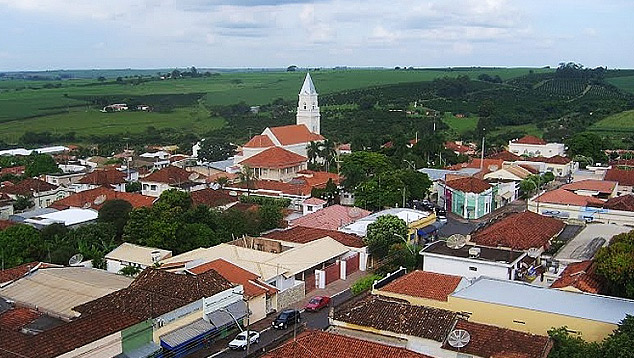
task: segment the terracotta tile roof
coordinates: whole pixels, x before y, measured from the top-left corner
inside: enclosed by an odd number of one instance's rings
[[[541,195],[534,200],[536,201],[546,203],[550,203],[566,205],[585,206],[591,205],[594,206],[601,206],[605,203],[603,201],[597,198],[589,196],[585,196],[579,195],[569,191],[562,188],[559,188],[554,190],[546,192]]]
[[[18,308],[11,309],[1,314],[0,315],[0,327],[6,328],[12,330],[20,330],[24,326],[32,322],[36,319],[42,315],[38,312],[29,308],[17,307]]]
[[[346,143],[344,144],[340,144],[337,148],[338,150],[343,151],[350,151],[351,149],[351,145],[350,143]]]
[[[83,184],[110,186],[121,184],[126,182],[126,173],[120,171],[115,169],[110,169],[106,170],[96,170],[86,175],[79,180],[78,183]]]
[[[612,169],[607,170],[604,180],[615,181],[619,183],[619,185],[626,186],[634,186],[634,170],[630,170],[614,168],[610,168]]]
[[[55,190],[59,187],[38,179],[28,178],[21,181],[16,184],[11,186],[7,186],[0,188],[0,191],[9,194],[25,196],[32,196],[32,192],[43,192]]]
[[[630,194],[622,196],[611,198],[606,201],[602,206],[607,209],[627,211],[634,211],[634,195]]]
[[[366,216],[370,215],[371,212],[360,208],[344,206],[335,204],[316,211],[293,220],[290,224],[293,226],[301,226],[327,229],[332,230],[336,230]]]
[[[307,143],[313,141],[317,141],[324,140],[324,136],[310,132],[308,128],[302,124],[300,125],[291,125],[275,127],[271,127],[269,128],[281,145],[289,145],[301,143]]]
[[[542,139],[535,136],[529,135],[527,135],[523,137],[512,141],[512,143],[523,144],[540,145],[544,145],[548,143]]]
[[[0,220],[0,231],[6,229],[11,226],[16,225],[16,223],[8,220]]]
[[[230,203],[239,201],[239,197],[229,195],[227,191],[219,189],[217,190],[207,188],[192,192],[191,195],[192,201],[194,205],[205,205],[209,207],[216,207],[225,205]]]
[[[152,172],[152,173],[141,180],[141,181],[146,182],[155,182],[168,184],[173,185],[184,183],[191,182],[190,177],[192,173],[178,167],[170,165],[157,171]]]
[[[328,202],[320,198],[312,197],[311,198],[304,200],[302,204],[309,205],[323,205],[327,203]]]
[[[381,288],[381,291],[385,291],[410,296],[426,298],[439,301],[447,301],[448,296],[455,291],[463,277],[416,270],[396,280]]]
[[[51,207],[60,210],[66,209],[70,207],[81,208],[91,208],[99,211],[105,201],[118,199],[127,201],[131,204],[133,208],[146,207],[152,206],[154,201],[157,198],[142,195],[137,193],[120,192],[104,187],[98,187],[96,188],[76,193],[64,198],[56,201],[49,206]],[[98,203],[94,203],[96,199]]]
[[[307,162],[307,158],[298,154],[292,152],[280,147],[272,147],[265,150],[240,162],[240,164],[249,166],[252,168],[271,168],[275,169],[292,167]]]
[[[0,283],[12,281],[20,278],[33,269],[39,266],[39,268],[60,267],[60,265],[50,264],[36,261],[27,263],[11,268],[3,270],[0,270]]]
[[[519,166],[527,170],[533,174],[537,174],[539,173],[539,169],[531,165],[525,164],[519,164]]]
[[[555,155],[557,156],[549,157],[530,157],[521,159],[522,161],[531,162],[541,162],[551,164],[556,164],[563,165],[567,164],[572,161],[571,160],[570,158],[564,157],[560,155]]]
[[[626,167],[624,168],[630,167],[634,167],[634,159],[617,159],[619,160],[611,161],[608,163],[612,166],[621,167]]]
[[[220,173],[213,174],[209,176],[207,176],[206,182],[209,183],[213,183],[217,182],[219,178],[227,178],[228,181],[232,181],[237,179],[241,176],[239,174],[235,173],[220,172]]]
[[[258,210],[259,209],[259,205],[254,203],[247,203],[239,202],[229,207],[229,210],[235,210],[243,212],[254,212]]]
[[[362,238],[356,235],[328,229],[299,226],[295,226],[285,230],[277,230],[261,235],[264,237],[271,239],[302,244],[317,240],[328,236],[342,244],[348,247],[353,247],[360,248],[366,246]]]
[[[272,140],[266,135],[255,135],[242,147],[253,148],[271,147],[275,145],[274,144]]]
[[[18,166],[14,167],[8,167],[0,169],[0,175],[11,174],[16,175],[20,175],[24,174],[25,170],[25,166]]]
[[[197,275],[204,273],[210,270],[214,270],[230,282],[237,285],[243,285],[245,295],[248,297],[254,297],[263,294],[272,294],[278,291],[277,289],[263,282],[259,281],[259,276],[236,265],[222,259],[218,259],[200,265],[187,270],[190,272]]]
[[[474,151],[471,147],[465,146],[452,141],[447,141],[444,145],[446,149],[463,154]]]
[[[445,184],[453,189],[463,192],[476,193],[481,193],[493,187],[487,182],[477,178],[471,177],[466,177],[447,181]]]
[[[332,319],[360,326],[371,327],[375,329],[424,338],[434,340],[442,343],[455,323],[457,314],[447,310],[422,306],[412,305],[405,301],[371,295],[361,300],[349,302],[341,306],[336,307]]]
[[[567,266],[556,281],[551,284],[550,288],[561,288],[572,287],[584,292],[598,294],[602,294],[605,287],[605,283],[601,276],[596,273],[596,265],[590,260],[580,262],[572,263]]]
[[[322,171],[303,170],[298,173],[298,177],[294,178],[294,181],[303,180],[309,185],[320,188],[325,187],[329,180],[332,180],[334,184],[339,185],[341,178],[337,173],[333,173]]]
[[[470,335],[470,341],[464,348],[455,348],[444,342],[442,348],[445,349],[485,358],[546,358],[552,347],[552,343],[549,337],[531,334],[493,326],[462,320],[458,320],[455,329],[459,329],[466,330]]]
[[[522,159],[521,157],[506,150],[487,156],[488,159],[501,159],[505,161],[512,162],[517,161]]]
[[[499,169],[503,167],[504,160],[498,159],[485,158],[483,162],[480,158],[477,158],[467,163],[462,163],[456,164],[446,168],[450,170],[459,170],[465,168],[481,168],[480,163],[483,163],[482,168],[490,171],[494,171]]]
[[[300,334],[294,339],[290,339],[285,343],[266,354],[262,358],[302,358],[306,357],[353,358],[432,358],[429,356],[414,352],[406,349],[363,340],[322,331],[317,331],[309,330]]]
[[[196,276],[180,274],[149,268],[139,274],[130,286],[74,308],[75,311],[88,315],[93,315],[109,309],[115,309],[123,313],[142,319],[154,318],[174,310],[204,297],[210,297],[217,293],[233,287],[231,283],[215,271],[211,270]]]
[[[604,194],[611,194],[614,190],[618,183],[615,181],[587,179],[579,181],[573,182],[562,186],[561,188],[571,191],[584,190],[597,191]]]
[[[472,241],[479,245],[494,247],[508,247],[513,249],[524,250],[531,248],[536,248],[547,247],[551,239],[564,229],[565,225],[561,220],[543,216],[529,211],[525,211],[520,213],[513,213],[475,232],[472,236]]]
[[[293,182],[283,182],[268,180],[257,180],[250,183],[252,191],[259,191],[280,192],[289,195],[296,195],[305,196],[310,195],[312,188],[303,181],[295,183]],[[243,182],[226,187],[229,189],[234,188],[239,188],[246,189],[247,185]]]

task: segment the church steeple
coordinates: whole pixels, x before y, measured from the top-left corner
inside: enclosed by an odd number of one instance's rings
[[[320,114],[318,104],[318,95],[309,73],[307,73],[301,89],[300,88],[296,120],[298,124],[304,124],[312,133],[320,134]]]

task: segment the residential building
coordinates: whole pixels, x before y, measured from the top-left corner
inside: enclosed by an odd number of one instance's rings
[[[32,226],[38,229],[42,229],[47,226],[54,224],[62,224],[69,228],[73,228],[82,225],[94,222],[97,220],[98,212],[92,209],[73,208],[66,209],[30,217],[24,220],[23,222]]]
[[[111,200],[124,200],[131,204],[133,208],[148,207],[152,206],[156,198],[136,193],[121,192],[101,186],[96,188],[72,194],[65,198],[56,201],[51,204],[50,207],[60,210],[71,208],[78,208],[98,210],[102,207],[105,202]]]
[[[409,241],[418,241],[422,238],[426,238],[428,234],[434,231],[441,226],[436,222],[436,217],[435,213],[431,212],[417,210],[406,208],[393,208],[380,211],[370,215],[361,218],[352,223],[341,228],[340,231],[355,234],[361,237],[365,237],[367,233],[367,227],[381,216],[386,215],[393,215],[404,221],[407,225],[408,229],[408,237],[401,239]]]
[[[38,179],[26,178],[14,185],[7,185],[0,188],[0,193],[4,193],[9,196],[12,200],[16,200],[20,196],[28,198],[33,202],[35,208],[45,208],[55,201],[66,197],[69,193],[62,188]]]
[[[110,168],[111,169],[95,170],[85,175],[77,181],[78,187],[77,191],[83,191],[97,188],[102,186],[120,192],[125,192],[126,178],[126,173],[123,172],[116,169]]]
[[[632,188],[634,187],[634,170],[631,170],[631,168],[623,169],[616,167],[614,167],[607,170],[604,178],[603,179],[607,181],[613,181],[618,182],[618,196],[632,194],[633,192]]]
[[[319,357],[344,358],[383,358],[388,357],[411,358],[431,358],[430,356],[413,352],[404,348],[398,347],[391,345],[369,341],[341,334],[312,330],[308,330],[265,354],[262,358],[281,358],[308,357],[312,356]]]
[[[239,195],[230,195],[229,191],[221,189],[216,190],[209,188],[204,189],[195,191],[191,193],[192,202],[195,206],[200,205],[204,205],[213,208],[227,209],[239,202]]]
[[[574,292],[583,292],[597,294],[605,293],[606,285],[605,279],[596,272],[596,264],[591,260],[586,260],[575,263],[570,263],[563,271],[557,280],[552,283],[549,287]]]
[[[306,200],[302,203],[302,214],[305,215],[318,211],[324,208],[324,207],[327,203],[327,201],[317,198],[313,197]]]
[[[569,158],[560,155],[556,155],[552,157],[524,157],[515,163],[520,165],[533,167],[541,173],[552,172],[557,177],[570,177],[578,168],[578,163],[573,161]]]
[[[471,144],[465,144],[461,141],[449,141],[444,144],[445,148],[452,151],[457,155],[474,155],[476,152],[476,146]]]
[[[585,179],[580,181],[575,181],[571,183],[563,185],[561,188],[582,196],[589,196],[606,200],[617,196],[618,182],[614,181]]]
[[[291,226],[300,226],[333,230],[337,230],[350,224],[371,214],[371,212],[360,208],[355,207],[343,206],[338,204],[334,204],[315,211],[293,220],[288,224]]]
[[[149,161],[153,163],[152,169],[156,170],[164,168],[170,165],[170,152],[160,150],[155,152],[149,152],[143,153],[139,155],[139,159]]]
[[[86,174],[86,172],[82,171],[80,172],[64,172],[60,173],[48,174],[44,177],[46,182],[56,186],[62,186],[71,189],[72,191],[76,191],[78,186],[77,184]]]
[[[556,156],[565,156],[565,146],[561,143],[548,143],[542,139],[531,135],[528,135],[521,138],[509,141],[508,150],[516,155],[532,157],[540,157],[540,156],[548,158]]]
[[[452,179],[439,184],[438,200],[438,204],[446,209],[464,218],[471,219],[476,219],[490,213],[495,207],[494,197],[497,195],[497,187],[491,185],[485,181],[474,177],[466,177],[464,178]]]
[[[299,172],[307,168],[308,159],[305,157],[280,147],[274,146],[260,152],[241,161],[239,164],[251,171],[252,175],[255,179],[281,181],[288,181],[295,177]]]
[[[137,268],[141,271],[149,267],[155,266],[160,261],[168,258],[172,256],[172,251],[142,246],[124,242],[110,252],[106,254],[104,258],[106,262],[106,271],[114,273],[120,273],[121,269],[129,266]]]
[[[142,187],[142,194],[147,196],[158,197],[166,190],[173,189],[189,192],[193,192],[197,190],[203,190],[207,185],[203,182],[196,181],[198,178],[198,174],[189,172],[181,168],[173,166],[168,166],[153,172],[140,180]]]
[[[554,218],[543,216],[529,211],[525,211],[520,213],[512,213],[472,233],[471,241],[478,245],[492,247],[508,248],[514,250],[528,250],[532,248],[539,250],[543,250],[549,247],[550,241],[560,233],[564,229],[565,225],[562,221]]]
[[[269,314],[275,311],[277,304],[277,289],[260,280],[259,276],[236,265],[222,259],[218,259],[204,263],[192,263],[194,266],[188,268],[186,272],[190,274],[198,275],[213,269],[230,282],[236,285],[242,285],[244,289],[244,298],[248,303],[249,317],[250,323],[254,323],[263,319]]]
[[[525,252],[506,249],[489,247],[470,244],[459,248],[451,248],[443,241],[437,241],[426,246],[419,252],[422,257],[422,267],[424,271],[436,272],[440,274],[455,275],[472,279],[482,276],[511,280],[519,279],[527,275],[529,268],[537,266],[530,259]]]

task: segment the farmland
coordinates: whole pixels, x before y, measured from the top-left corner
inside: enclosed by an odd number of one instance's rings
[[[617,77],[609,78],[606,81],[613,85],[625,91],[632,93],[634,93],[634,76],[625,76],[621,77]]]
[[[631,133],[634,132],[634,110],[629,110],[609,116],[603,119],[592,126],[591,130],[595,131],[604,132],[612,132],[616,133],[625,132]]]
[[[476,129],[478,118],[474,116],[462,118],[458,118],[454,116],[451,112],[446,112],[443,117],[443,122],[445,123],[454,131],[459,135],[462,135],[468,132]]]

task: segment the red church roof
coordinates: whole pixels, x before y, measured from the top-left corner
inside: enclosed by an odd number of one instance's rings
[[[307,158],[300,155],[279,147],[272,147],[265,150],[240,162],[243,165],[247,165],[252,168],[264,168],[275,169],[292,167],[306,162]]]

